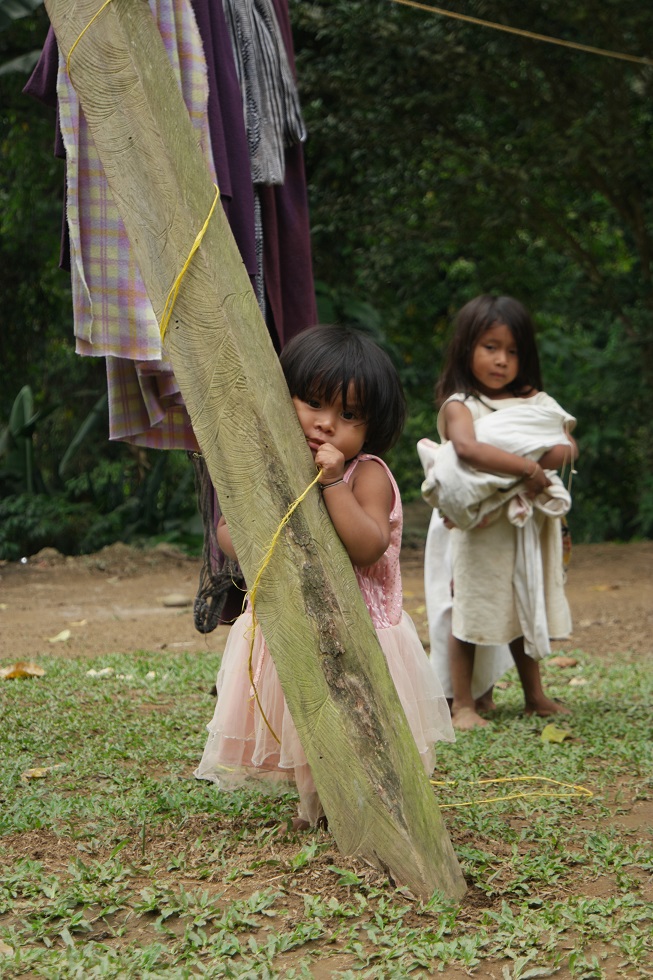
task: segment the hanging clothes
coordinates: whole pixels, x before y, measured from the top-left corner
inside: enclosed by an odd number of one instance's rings
[[[128,246],[117,248],[115,243],[121,223],[110,212],[113,201],[98,188],[104,179],[101,166],[93,154],[75,96],[59,65],[59,100],[55,94],[56,39],[50,29],[41,58],[24,90],[47,104],[58,105],[62,133],[57,128],[56,153],[66,149],[68,194],[67,214],[74,260],[72,267],[76,345],[80,354],[106,357],[111,438],[151,447],[197,449],[196,441],[170,366],[162,359],[158,327]],[[317,319],[311,263],[306,185],[301,144],[286,149],[285,184],[268,189],[269,195],[255,194],[241,92],[232,44],[221,3],[197,0],[151,0],[151,4],[210,168],[214,168],[222,202],[243,261],[259,298],[276,349]],[[275,0],[274,8],[291,76],[293,68],[291,35],[286,0]],[[76,226],[81,209],[101,212],[101,227]],[[101,269],[79,260],[89,242],[101,256]],[[262,235],[257,248],[255,215],[258,208]],[[89,283],[96,283],[98,270],[100,286],[89,301]],[[62,261],[65,266],[67,243],[63,236]],[[79,175],[90,184],[80,189]],[[119,292],[127,299],[121,304]]]
[[[286,147],[284,182],[280,185],[256,185],[261,207],[264,242],[264,276],[268,313],[268,327],[279,351],[293,336],[317,322],[317,309],[313,282],[307,188],[303,148],[300,142]],[[296,75],[292,35],[287,0],[272,0],[292,74]]]
[[[208,162],[214,168],[223,207],[277,353],[296,334],[317,321],[311,257],[307,194],[302,145],[305,135],[294,79],[294,58],[287,0],[238,0],[240,23],[256,24],[259,55],[248,55],[247,87],[263,93],[258,107],[279,103],[272,128],[264,126],[265,159],[274,153],[274,167],[258,168],[258,144],[251,131],[252,117],[246,113],[242,80],[236,66],[244,61],[236,40],[248,36],[241,30],[230,34],[222,3],[215,0],[190,0],[151,0],[151,5]],[[188,415],[169,364],[162,359],[158,327],[124,237],[118,249],[111,238],[121,226],[120,218],[104,219],[102,228],[88,226],[88,210],[82,201],[84,232],[79,228],[79,160],[75,152],[78,140],[86,152],[89,146],[83,118],[67,76],[63,78],[54,34],[51,27],[40,60],[23,91],[58,109],[54,153],[67,159],[68,183],[74,185],[71,205],[67,204],[62,233],[61,267],[71,269],[75,302],[75,333],[78,353],[106,358],[110,438],[158,449],[185,449],[195,453],[198,448]],[[195,461],[198,496],[205,525],[204,557],[195,609],[196,628],[209,633],[221,619],[229,621],[239,613],[242,596],[232,582],[239,579],[239,568],[226,560],[215,541],[214,529],[221,510],[202,459]],[[83,261],[69,262],[72,253],[77,261],[86,235],[97,243],[108,282],[100,303],[88,303],[88,278]],[[105,177],[96,158],[81,171],[91,179],[87,195],[101,194],[102,214],[107,216],[111,197],[94,186]],[[117,277],[115,259],[119,255],[128,271],[128,290]],[[62,94],[65,140],[60,123],[62,108],[57,97],[57,76]],[[106,242],[101,232],[110,232]]]

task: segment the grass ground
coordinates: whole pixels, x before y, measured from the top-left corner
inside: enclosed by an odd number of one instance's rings
[[[653,852],[652,677],[649,664],[616,654],[609,664],[576,653],[578,665],[564,672],[549,664],[543,668],[548,692],[565,697],[574,713],[557,724],[568,736],[558,743],[544,740],[545,720],[521,716],[517,684],[507,689],[492,728],[466,733],[439,750],[437,780],[459,780],[434,787],[468,883],[466,899],[456,908],[436,896],[424,904],[357,861],[342,858],[327,831],[298,835],[289,830],[295,798],[270,799],[254,793],[224,794],[192,777],[213,705],[207,693],[214,679],[214,658],[162,651],[155,655],[105,656],[96,660],[48,657],[44,677],[0,682],[1,799],[0,974],[2,978],[300,978],[394,978],[439,975],[452,980],[468,975],[513,980],[555,976],[561,979],[653,977]],[[528,781],[480,786],[475,780],[516,776],[541,777],[588,789],[593,795],[548,782]],[[504,794],[503,802],[482,802]]]

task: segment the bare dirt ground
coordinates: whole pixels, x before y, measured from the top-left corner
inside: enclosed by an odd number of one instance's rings
[[[172,650],[221,653],[229,627],[220,627],[206,637],[194,629],[192,610],[199,574],[199,559],[189,558],[168,545],[144,551],[117,543],[91,556],[65,557],[48,549],[22,563],[0,563],[0,655],[21,660],[53,655],[91,658],[114,652]],[[615,652],[638,657],[653,655],[653,541],[622,544],[574,545],[568,573],[567,593],[575,622],[572,638],[555,646],[562,650],[580,649],[599,657],[608,657]],[[418,509],[407,534],[408,544],[402,555],[405,607],[414,620],[425,646],[428,642],[423,583],[422,547],[424,515]]]

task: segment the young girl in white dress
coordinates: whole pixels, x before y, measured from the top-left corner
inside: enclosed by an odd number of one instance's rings
[[[295,337],[282,351],[281,364],[306,441],[320,472],[319,482],[325,507],[350,558],[425,769],[430,773],[434,765],[434,742],[454,739],[449,709],[441,685],[408,615],[403,611],[399,558],[402,530],[402,506],[396,482],[380,456],[392,446],[400,434],[405,416],[405,402],[399,378],[388,356],[366,335],[340,327],[316,326]],[[256,629],[251,667],[258,697],[252,697],[249,667],[252,613],[246,609],[231,629],[217,680],[217,702],[204,753],[195,776],[216,782],[222,789],[232,789],[256,779],[269,787],[294,780],[300,799],[296,830],[323,822],[324,813],[273,663],[260,630]],[[225,553],[236,558],[227,525],[221,517],[218,529],[219,544]],[[263,720],[258,700],[269,725]]]
[[[425,587],[432,659],[451,703],[454,728],[469,729],[488,724],[479,712],[492,708],[492,684],[515,662],[523,690],[526,712],[546,716],[567,710],[544,693],[537,661],[550,652],[549,637],[568,637],[572,622],[565,596],[560,517],[546,516],[546,504],[532,507],[530,537],[523,538],[523,527],[511,522],[507,503],[471,529],[461,530],[434,509],[425,554]],[[526,507],[550,499],[552,482],[561,483],[554,472],[577,458],[577,446],[569,432],[575,421],[543,391],[533,322],[524,307],[514,298],[483,295],[471,301],[459,312],[444,369],[437,386],[438,432],[443,443],[450,441],[464,472],[466,468],[505,479],[501,491],[512,484]],[[545,450],[527,457],[478,439],[475,424],[492,414],[512,409],[512,419],[532,413],[533,406],[560,419],[559,439],[550,439]],[[518,559],[534,568],[538,594],[525,597],[544,624],[534,642],[524,643],[528,614],[524,612],[523,587],[517,576]]]

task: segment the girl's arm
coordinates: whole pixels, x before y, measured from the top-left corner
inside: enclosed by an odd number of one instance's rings
[[[574,462],[578,457],[578,448],[576,442],[571,435],[567,434],[570,444],[561,444],[551,448],[540,457],[539,464],[546,469],[559,469]]]
[[[390,524],[389,520],[393,499],[393,490],[386,473],[382,467],[372,461],[364,461],[359,464],[349,484],[341,482],[345,464],[344,456],[333,447],[327,444],[321,447],[315,462],[325,471],[323,498],[335,528],[353,564],[366,567],[377,561],[388,547],[390,536]],[[217,540],[222,551],[232,559],[238,560],[225,519],[221,514],[216,530]],[[328,483],[335,484],[327,490]],[[322,453],[322,462],[317,460]]]
[[[237,560],[237,556],[233,545],[230,533],[223,515],[221,515],[219,519],[216,531],[217,540],[220,548],[226,555],[234,560]]]
[[[383,555],[390,543],[390,516],[393,500],[393,488],[383,467],[371,460],[359,462],[349,484],[341,482],[345,466],[344,456],[330,444],[323,444],[315,456],[316,465],[323,470],[321,483],[324,502],[336,530],[353,564],[362,567],[370,566]]]
[[[513,476],[517,479],[523,479],[528,493],[536,495],[549,485],[550,481],[539,463],[477,440],[471,413],[465,405],[458,401],[452,401],[443,406],[446,437],[451,441],[460,460],[473,468],[482,472]]]

